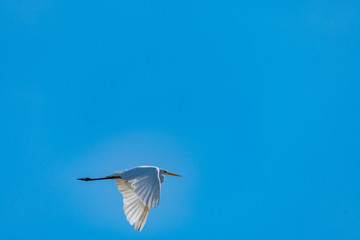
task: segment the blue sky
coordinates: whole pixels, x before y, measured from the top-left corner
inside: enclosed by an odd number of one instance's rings
[[[237,1],[132,1],[6,0],[0,2],[0,102],[1,158],[0,235],[2,239],[163,239],[213,239],[222,237],[245,239],[360,239],[360,124],[360,1],[255,1],[248,3]],[[99,177],[139,165],[154,165],[182,175],[183,178],[167,177],[162,187],[160,206],[150,212],[147,224],[141,233],[133,231],[122,212],[122,198],[113,182],[78,182],[77,177]]]

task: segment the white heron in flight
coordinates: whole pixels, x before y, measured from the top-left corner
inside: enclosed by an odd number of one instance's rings
[[[149,211],[151,207],[155,208],[159,204],[161,184],[164,180],[164,175],[171,175],[181,177],[180,175],[172,173],[154,166],[141,166],[117,172],[116,173],[102,178],[80,178],[77,180],[88,181],[114,179],[119,190],[123,196],[123,201],[124,205],[123,208],[128,222],[132,225],[134,224],[134,230],[141,231],[143,228],[147,219]]]

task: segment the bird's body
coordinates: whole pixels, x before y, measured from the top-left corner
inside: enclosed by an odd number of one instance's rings
[[[164,180],[164,175],[168,175],[181,176],[153,166],[141,166],[117,172],[116,173],[103,178],[81,178],[77,180],[87,181],[111,179],[114,179],[119,190],[123,196],[123,201],[124,205],[123,208],[128,221],[132,225],[134,225],[134,229],[141,231],[145,224],[150,208],[154,208],[159,204],[160,196],[161,184]]]

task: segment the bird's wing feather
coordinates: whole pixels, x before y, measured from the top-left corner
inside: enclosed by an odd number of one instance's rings
[[[123,197],[123,204],[124,202],[123,208],[128,222],[132,225],[134,224],[134,230],[138,230],[141,231],[144,226],[145,225],[150,208],[144,205],[140,199],[138,197],[131,186],[131,185],[127,180],[121,179],[116,179],[116,183],[119,190],[122,193]]]
[[[143,203],[145,205],[150,208],[152,207],[155,208],[159,204],[161,187],[160,184],[159,169],[156,167],[137,167],[132,169],[116,172],[120,177],[126,180],[130,183],[132,188],[133,188],[134,192]]]
[[[138,167],[132,169],[116,172],[121,178],[116,179],[116,183],[119,190],[123,196],[123,201],[124,205],[123,208],[128,221],[132,226],[134,223],[134,229],[141,231],[144,226],[147,219],[148,214],[151,207],[155,207],[159,204],[160,194],[160,188],[159,169],[155,167]]]

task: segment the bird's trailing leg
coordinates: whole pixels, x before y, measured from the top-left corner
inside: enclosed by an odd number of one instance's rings
[[[105,180],[112,179],[121,178],[120,176],[116,176],[112,175],[113,176],[109,176],[102,178],[79,178],[76,180],[86,181],[90,181],[101,180]]]

